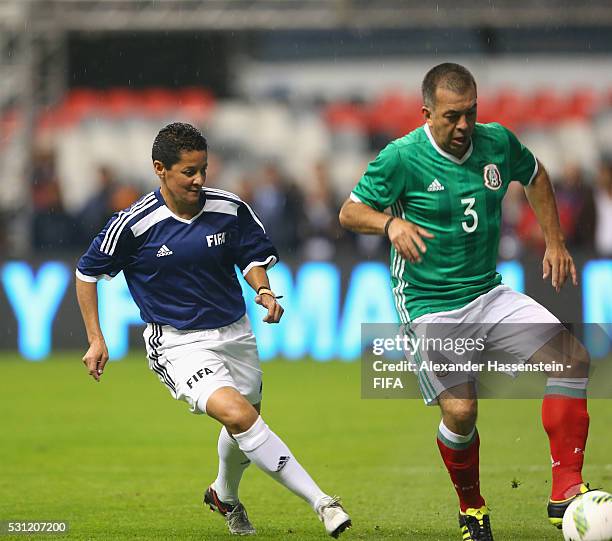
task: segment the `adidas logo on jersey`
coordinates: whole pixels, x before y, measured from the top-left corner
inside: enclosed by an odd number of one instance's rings
[[[161,257],[172,255],[173,253],[165,244],[158,250],[157,255],[158,258]]]
[[[441,191],[445,190],[444,186],[437,180],[439,179],[434,179],[427,189],[428,192]]]

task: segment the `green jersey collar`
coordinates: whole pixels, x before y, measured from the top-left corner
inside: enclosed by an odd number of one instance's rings
[[[438,153],[452,162],[460,165],[464,163],[468,160],[472,153],[473,149],[473,143],[470,139],[470,144],[467,150],[464,155],[460,159],[445,151],[441,149],[435,141],[430,131],[428,124],[426,123],[424,126],[424,130],[431,144]]]

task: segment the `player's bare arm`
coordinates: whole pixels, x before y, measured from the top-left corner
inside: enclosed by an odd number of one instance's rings
[[[393,217],[383,212],[378,211],[365,204],[347,199],[341,209],[339,219],[343,227],[357,233],[384,235],[386,226],[388,238],[402,257],[413,263],[419,263],[427,249],[423,238],[431,238],[435,236],[425,229],[398,217]]]
[[[263,321],[267,323],[278,323],[283,315],[284,310],[277,300],[276,296],[270,287],[269,280],[265,268],[260,266],[255,266],[245,276],[246,281],[257,293],[255,300],[256,303],[266,308],[268,312]]]
[[[86,329],[89,347],[86,353],[82,359],[90,375],[97,381],[99,381],[109,357],[107,347],[100,327],[98,311],[97,283],[84,281],[76,278],[76,293],[81,313]]]
[[[538,172],[532,182],[524,189],[530,205],[534,211],[539,224],[543,232],[546,244],[546,249],[543,259],[543,279],[551,278],[552,285],[558,293],[566,280],[570,275],[573,285],[577,286],[577,272],[572,258],[566,247],[560,224],[553,188],[545,168],[538,161]]]

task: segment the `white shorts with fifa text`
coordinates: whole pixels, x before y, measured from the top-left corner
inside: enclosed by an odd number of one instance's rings
[[[162,383],[167,387],[174,398],[188,403],[192,412],[198,414],[206,413],[204,406],[211,395],[221,387],[233,387],[252,404],[260,403],[262,395],[262,377],[255,338],[246,315],[237,321],[227,326],[216,329],[200,330],[179,330],[167,325],[147,324],[143,334],[150,369],[156,373]]]

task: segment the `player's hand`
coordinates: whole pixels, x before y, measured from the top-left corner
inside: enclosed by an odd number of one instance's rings
[[[257,295],[254,300],[258,304],[262,306],[268,310],[267,315],[263,319],[264,322],[269,323],[278,323],[280,320],[284,312],[284,310],[275,297],[267,293],[262,293],[261,295]]]
[[[412,263],[420,263],[422,259],[421,254],[425,253],[427,249],[423,238],[434,238],[434,235],[425,229],[413,223],[407,221],[400,218],[396,218],[390,224],[388,230],[388,235],[389,239],[397,251],[403,258],[408,260]]]
[[[109,357],[107,347],[103,339],[99,339],[92,341],[88,350],[82,359],[90,375],[97,381],[99,381]]]
[[[552,245],[547,245],[543,260],[543,279],[546,280],[550,275],[552,285],[558,293],[568,277],[571,276],[573,285],[577,286],[578,282],[576,269],[572,258],[563,242],[559,242]]]

